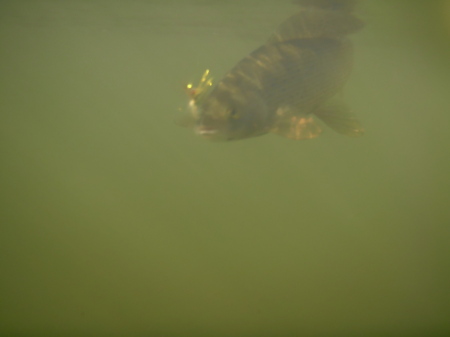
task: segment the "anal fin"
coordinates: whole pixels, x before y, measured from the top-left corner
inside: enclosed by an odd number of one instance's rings
[[[364,133],[364,129],[359,121],[348,109],[345,105],[341,103],[331,104],[322,106],[315,110],[314,114],[328,126],[335,131],[342,134],[352,137],[359,137]]]

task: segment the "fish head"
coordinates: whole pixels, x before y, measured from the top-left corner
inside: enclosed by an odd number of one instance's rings
[[[267,123],[268,109],[262,97],[256,93],[252,92],[231,92],[227,90],[220,90],[220,86],[219,89],[214,91],[207,97],[203,100],[202,104],[197,107],[198,111],[198,118],[194,128],[197,135],[209,140],[218,141],[235,140],[252,137],[263,134],[267,132]]]

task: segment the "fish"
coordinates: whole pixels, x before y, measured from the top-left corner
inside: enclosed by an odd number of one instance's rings
[[[340,94],[351,73],[353,61],[353,47],[348,35],[359,31],[365,24],[353,14],[355,0],[295,0],[302,8],[282,23],[268,39],[265,43],[238,62],[221,80],[214,84],[209,70],[205,71],[198,85],[188,84],[186,88],[188,95],[188,110],[179,124],[193,129],[198,136],[213,141],[225,141],[246,139],[270,133],[279,135],[289,139],[300,140],[316,138],[321,134],[325,124],[336,132],[352,137],[359,137],[365,132],[360,122],[340,98]]]

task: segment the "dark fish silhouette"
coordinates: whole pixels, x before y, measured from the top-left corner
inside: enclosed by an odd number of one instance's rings
[[[351,13],[356,1],[348,0],[296,0],[303,7],[300,11],[283,22],[267,42],[243,59],[213,87],[207,70],[198,87],[188,86],[190,99],[188,113],[181,124],[192,127],[198,135],[211,140],[231,140],[248,138],[268,133],[274,133],[292,139],[308,139],[316,137],[321,133],[322,128],[317,118],[336,131],[349,136],[358,136],[363,133],[363,129],[357,119],[351,115],[345,105],[336,98],[349,76],[352,66],[352,44],[346,36],[362,28],[362,22]]]

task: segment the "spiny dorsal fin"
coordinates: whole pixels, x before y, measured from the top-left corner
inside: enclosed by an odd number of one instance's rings
[[[312,7],[329,10],[352,12],[357,4],[358,0],[293,0],[292,2],[299,5],[303,7]]]
[[[291,40],[302,39],[325,38],[340,38],[358,31],[364,26],[363,22],[352,14],[348,12],[344,11],[327,10],[315,8],[307,8],[292,16],[282,23],[271,37],[269,38],[268,43],[276,43],[285,42]]]

